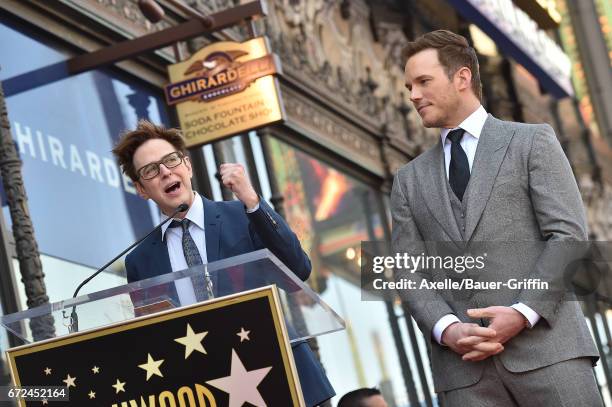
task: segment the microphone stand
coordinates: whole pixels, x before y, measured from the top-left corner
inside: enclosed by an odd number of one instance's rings
[[[100,268],[90,276],[79,284],[74,293],[72,299],[76,298],[81,288],[126,253],[151,235],[166,223],[174,218],[178,213],[187,211],[189,208],[188,204],[183,203],[176,208],[172,215],[160,223],[146,235],[132,244]],[[78,332],[78,316],[76,310],[76,305],[73,305],[71,314],[70,315],[70,321],[68,327],[69,333]],[[63,319],[67,318],[65,310],[63,310]]]
[[[208,269],[208,264],[204,264],[204,273],[206,284],[208,299],[212,299],[215,298],[213,290],[213,285]]]

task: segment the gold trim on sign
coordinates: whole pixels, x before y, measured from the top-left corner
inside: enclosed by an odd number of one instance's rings
[[[299,407],[305,407],[305,401],[303,397],[303,393],[301,388],[301,384],[298,379],[297,370],[293,356],[286,326],[284,322],[278,321],[283,314],[280,305],[280,301],[277,288],[274,284],[272,287],[272,299],[270,302],[271,310],[277,334],[277,338],[279,342],[283,359],[284,366],[287,373],[289,383],[292,396],[292,400],[297,401]],[[290,349],[292,353],[288,353]]]

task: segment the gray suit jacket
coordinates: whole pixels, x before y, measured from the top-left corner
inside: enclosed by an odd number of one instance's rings
[[[441,142],[402,167],[396,174],[391,197],[391,208],[393,219],[393,248],[396,252],[415,251],[426,248],[426,242],[452,241],[464,246],[470,242],[555,241],[587,240],[586,220],[581,198],[569,164],[551,127],[545,124],[537,125],[501,121],[489,115],[482,130],[464,200],[467,205],[464,234],[460,232],[451,207]],[[444,291],[410,291],[399,292],[425,336],[430,339],[434,383],[437,393],[471,385],[479,381],[482,374],[483,362],[464,362],[459,355],[435,342],[432,336],[433,326],[443,315],[453,313],[463,322],[475,322],[466,315],[466,309],[498,305],[509,306],[518,302],[528,305],[543,318],[531,329],[526,329],[507,343],[499,358],[507,370],[514,372],[524,372],[578,357],[593,357],[595,362],[598,355],[578,303],[572,294],[560,291],[541,299],[535,298],[526,290],[514,297],[502,291],[485,294],[475,294],[465,302]],[[561,273],[550,260],[555,258],[556,253],[541,252],[537,258],[519,258],[509,249],[498,255],[509,257],[497,260],[510,265],[517,277],[533,276],[551,280]],[[396,278],[402,278],[402,274],[396,271]],[[416,278],[429,278],[433,276],[420,276]]]

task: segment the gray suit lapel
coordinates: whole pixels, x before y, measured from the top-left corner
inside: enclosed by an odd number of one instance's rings
[[[482,130],[475,155],[474,161],[469,182],[466,193],[467,205],[465,240],[469,241],[477,226],[491,193],[495,180],[509,144],[515,132],[502,122],[489,115]]]
[[[420,188],[426,204],[436,220],[451,238],[454,242],[463,241],[451,208],[450,199],[448,192],[443,148],[441,140],[432,151],[432,159],[422,161],[426,164],[420,169],[424,172],[418,178],[420,182]]]

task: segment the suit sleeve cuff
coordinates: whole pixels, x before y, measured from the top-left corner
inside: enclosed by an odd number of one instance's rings
[[[460,322],[456,315],[452,314],[446,314],[433,326],[432,334],[437,343],[443,346],[442,341],[442,335],[445,329],[452,324],[456,322]]]
[[[250,208],[246,208],[246,213],[252,213],[258,210],[260,206],[259,201],[254,207],[249,209]]]
[[[541,316],[528,306],[522,303],[518,303],[510,306],[515,309],[523,315],[527,320],[529,324],[528,328],[530,329],[534,327],[536,323],[540,320]]]

